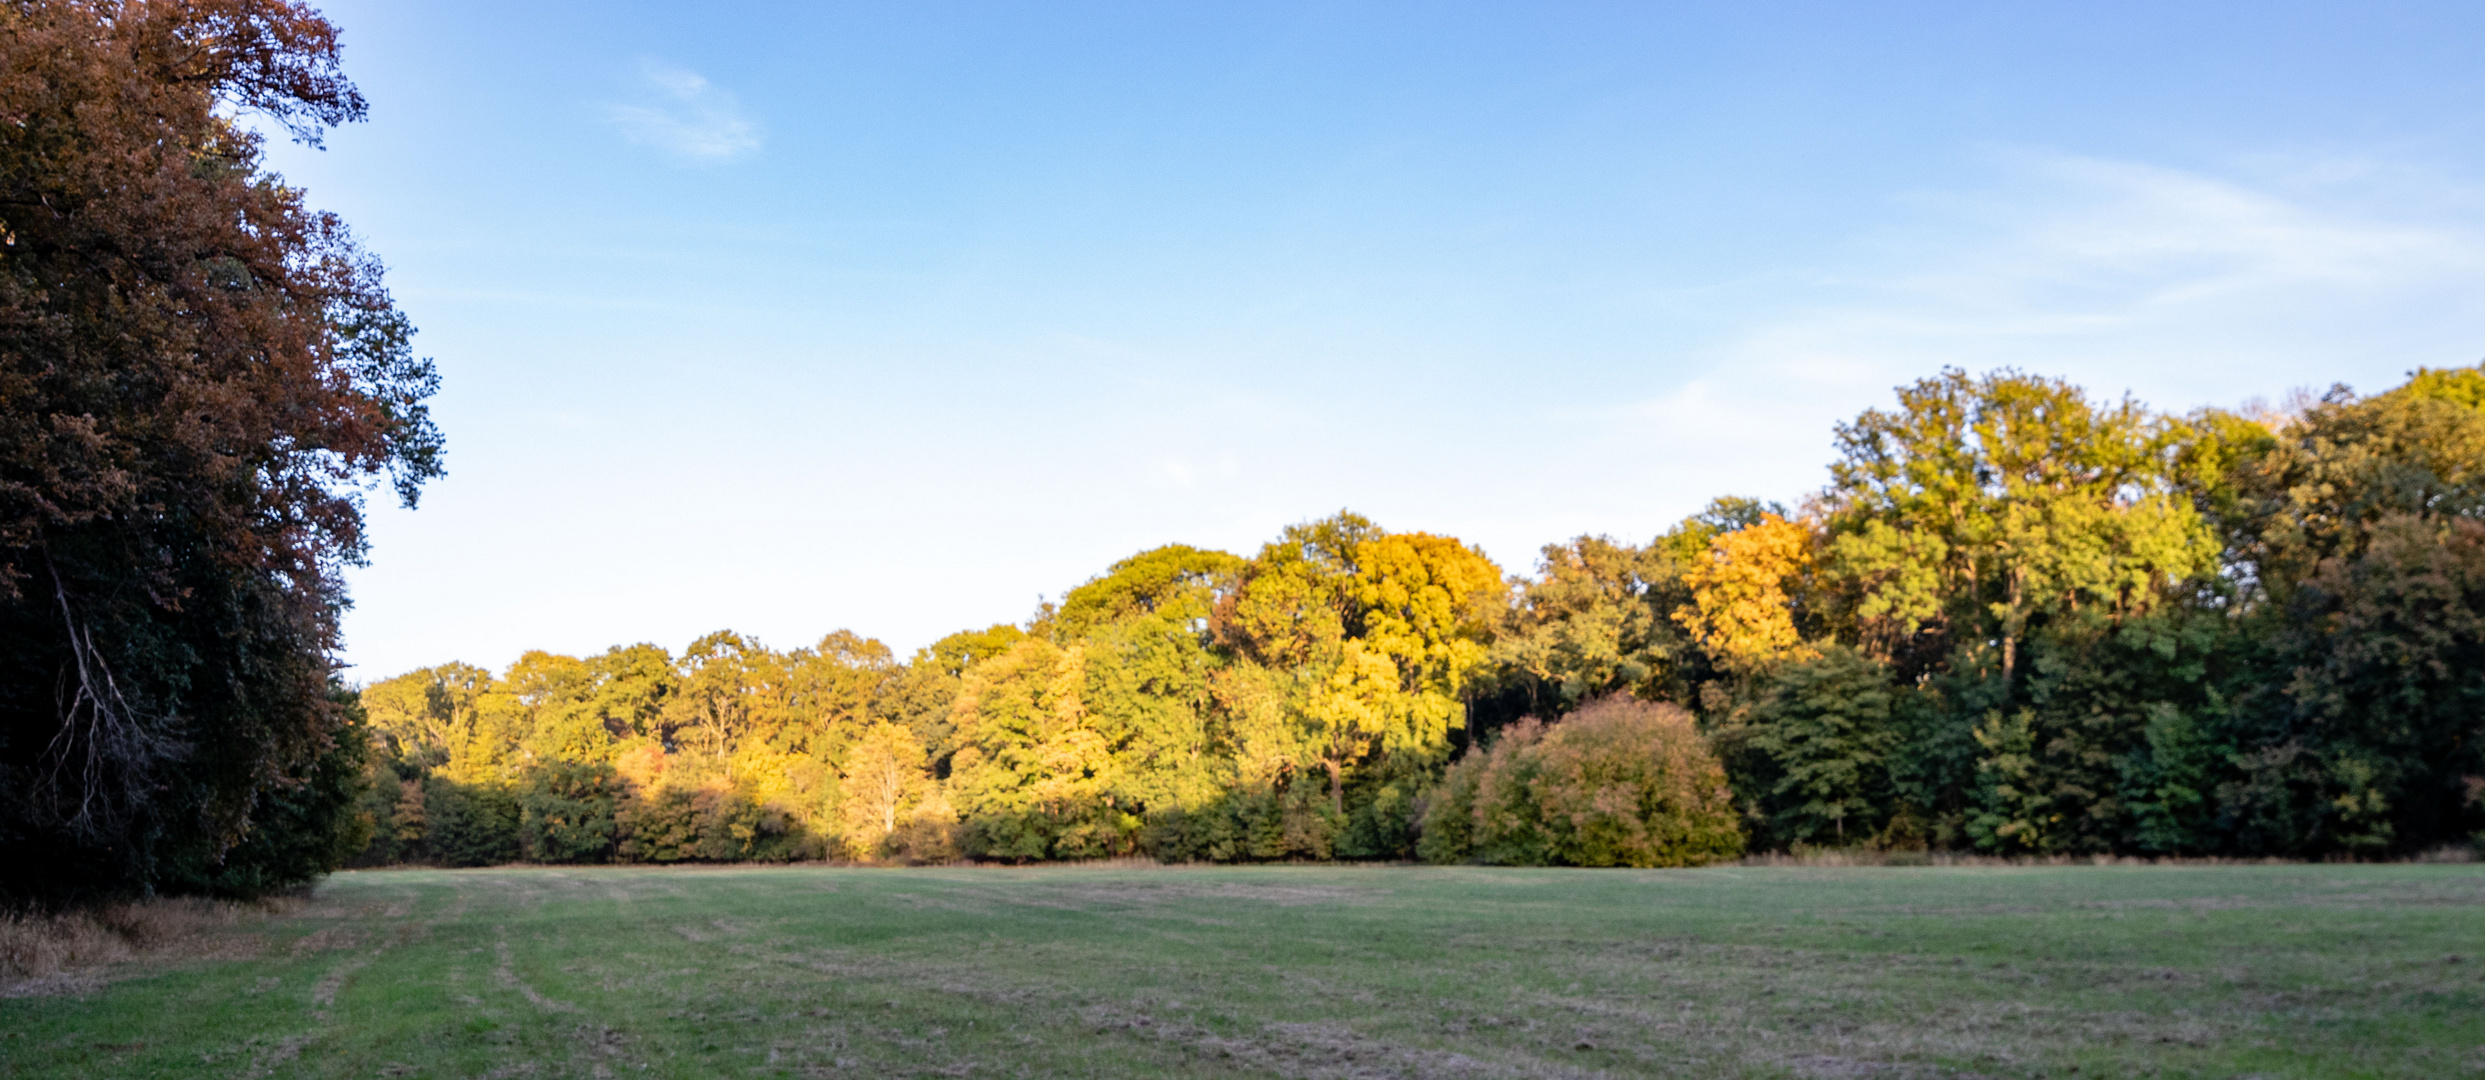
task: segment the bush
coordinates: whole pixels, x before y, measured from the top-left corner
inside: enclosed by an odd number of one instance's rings
[[[624,784],[610,764],[554,761],[528,770],[518,825],[519,846],[526,860],[545,863],[601,863],[613,857],[617,835],[616,812]]]
[[[1165,862],[1248,862],[1294,859],[1327,859],[1335,856],[1336,841],[1348,828],[1351,820],[1336,813],[1328,798],[1325,776],[1293,772],[1265,786],[1245,785],[1228,791],[1201,807],[1155,811],[1138,842],[1147,855]]]
[[[518,840],[519,798],[513,790],[495,785],[458,783],[434,775],[423,780],[423,804],[427,827],[423,847],[430,860],[452,867],[493,865],[515,861],[521,853]]]
[[[1486,752],[1471,751],[1456,763],[1428,799],[1419,851],[1429,862],[1646,867],[1699,865],[1740,856],[1744,844],[1722,767],[1683,709],[1614,696],[1592,703],[1550,728],[1530,718],[1510,727]]]
[[[697,859],[698,815],[694,804],[695,792],[687,788],[664,787],[640,793],[620,806],[617,811],[619,855],[623,861],[666,863]]]
[[[301,900],[270,897],[247,903],[191,897],[157,897],[144,900],[78,907],[57,911],[0,912],[0,996],[27,992],[25,981],[51,979],[144,958],[230,955],[245,934],[254,946],[259,940],[244,927],[247,918],[299,907]]]
[[[962,822],[957,831],[958,844],[966,856],[981,860],[1019,862],[1051,859],[1073,860],[1107,858],[1129,855],[1136,851],[1141,820],[1109,806],[1088,806],[1050,813],[1040,809],[975,815]]]
[[[878,854],[883,859],[913,864],[949,862],[960,858],[959,828],[944,804],[941,813],[917,815],[901,822],[881,843]]]
[[[781,862],[820,855],[821,845],[789,815],[730,788],[665,786],[619,803],[615,816],[619,857],[630,862],[737,861]]]

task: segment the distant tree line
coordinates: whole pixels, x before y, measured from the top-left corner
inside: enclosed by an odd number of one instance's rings
[[[1248,558],[1176,545],[1134,554],[1021,623],[953,634],[907,658],[846,631],[787,652],[723,631],[674,654],[643,644],[582,658],[530,653],[502,673],[452,663],[349,689],[334,674],[342,570],[363,560],[362,499],[383,484],[407,504],[440,469],[441,440],[425,408],[438,383],[367,251],[264,166],[254,115],[305,141],[365,113],[324,18],[287,0],[0,0],[0,904],[59,903],[154,891],[256,895],[352,862],[1064,859],[1141,854],[1172,860],[1388,859],[1655,866],[1803,848],[2379,858],[2477,841],[2485,810],[2485,369],[2427,370],[2373,398],[2339,389],[2288,408],[2165,415],[2020,372],[1941,372],[1839,428],[1828,485],[1795,508],[1727,498],[1644,543],[1585,536],[1546,548],[1532,576],[1514,577],[1454,537],[1387,530],[1350,512],[1288,528]]]
[[[2167,415],[2020,372],[1942,372],[1839,427],[1829,485],[1796,508],[1726,498],[1643,545],[1590,536],[1547,547],[1533,577],[1512,577],[1455,538],[1388,531],[1351,512],[1289,528],[1249,558],[1173,545],[1123,559],[1026,622],[951,635],[902,662],[883,644],[842,631],[788,652],[720,631],[675,656],[645,644],[582,659],[531,652],[502,674],[451,663],[364,688],[373,739],[366,861],[664,861],[816,858],[1046,860],[1143,854],[1171,860],[1385,859],[1652,866],[1695,864],[1759,849],[1861,848],[1995,853],[2383,857],[2477,840],[2485,813],[2485,369],[2430,371],[2369,399],[2340,388],[2290,409]]]

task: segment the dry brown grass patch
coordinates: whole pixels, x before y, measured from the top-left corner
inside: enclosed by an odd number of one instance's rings
[[[19,997],[71,992],[100,984],[107,969],[132,962],[165,961],[224,955],[243,955],[256,950],[257,935],[236,933],[244,924],[303,906],[299,899],[283,898],[246,903],[195,898],[159,898],[56,913],[0,914],[0,997]]]

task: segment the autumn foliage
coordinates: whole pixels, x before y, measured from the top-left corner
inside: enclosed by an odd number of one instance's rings
[[[439,439],[423,408],[436,378],[408,349],[411,329],[383,290],[379,263],[356,247],[343,224],[261,167],[260,140],[235,114],[265,117],[309,142],[326,126],[361,118],[365,104],[339,70],[335,30],[310,9],[273,0],[12,0],[0,4],[0,787],[0,896],[55,898],[161,888],[251,892],[333,866],[324,824],[349,791],[361,745],[350,706],[327,693],[343,569],[363,556],[360,505],[366,479],[389,478],[406,502],[438,468]]]
[[[1486,751],[1468,754],[1449,769],[1428,800],[1419,852],[1430,861],[1500,864],[1651,867],[1700,865],[1741,855],[1744,841],[1727,776],[1688,711],[1676,706],[1618,698],[1599,699],[1550,727],[1531,718],[1505,729]]]
[[[1545,547],[1531,576],[1515,576],[1460,539],[1340,513],[1290,526],[1247,556],[1170,543],[1123,559],[1020,622],[954,633],[907,656],[845,629],[788,649],[722,629],[673,650],[643,642],[584,657],[530,651],[498,672],[454,661],[348,689],[334,678],[342,571],[363,558],[362,498],[383,483],[410,505],[442,453],[425,404],[437,385],[368,253],[262,164],[259,120],[307,141],[364,113],[326,20],[283,0],[0,0],[0,846],[0,900],[49,902],[160,890],[252,894],[304,881],[344,862],[1027,861],[1149,855],[1168,860],[1386,859],[1671,867],[1778,849],[1970,850],[2003,855],[2399,856],[2485,837],[2485,369],[2424,370],[2369,398],[2340,387],[2287,408],[2169,414],[2023,371],[1939,371],[1838,427],[1827,484],[1797,505],[1724,497],[1654,537],[1581,536]]]
[[[844,632],[784,653],[726,632],[703,637],[678,658],[645,644],[583,659],[528,653],[502,677],[454,664],[371,685],[362,692],[394,781],[462,785],[474,807],[553,805],[554,761],[610,761],[619,779],[609,859],[1036,860],[1152,855],[1167,860],[1416,859],[1536,865],[1692,865],[1755,849],[1955,850],[2006,854],[2388,855],[2469,842],[2485,825],[2485,762],[2475,706],[2485,695],[2485,425],[2477,372],[2431,372],[2371,399],[2340,391],[2291,415],[2160,414],[2023,373],[1941,373],[1845,426],[1831,484],[1801,509],[1727,498],[1641,545],[1590,536],[1547,547],[1534,577],[1510,577],[1464,542],[1341,514],[1289,527],[1247,559],[1175,544],[1123,560],[1022,623],[951,635],[901,662],[881,644]],[[364,856],[455,861],[487,847],[441,839]],[[418,832],[376,795],[365,804],[377,837]],[[545,842],[519,837],[490,850],[532,853]]]

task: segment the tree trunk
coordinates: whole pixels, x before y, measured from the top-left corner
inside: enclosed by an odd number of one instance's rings
[[[2022,629],[2025,572],[2015,566],[2010,573],[2008,598],[2009,603],[2003,629],[2002,654],[2003,677],[2006,691],[2014,684],[2016,645]]]
[[[892,756],[882,773],[880,799],[882,803],[883,833],[884,837],[894,832],[896,811],[902,799],[902,777],[897,773],[900,766]]]

